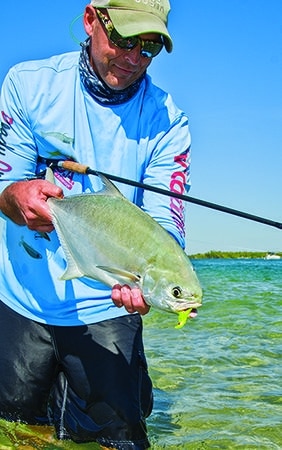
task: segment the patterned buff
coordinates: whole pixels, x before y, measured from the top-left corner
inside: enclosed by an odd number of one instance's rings
[[[133,97],[138,90],[145,76],[145,73],[129,87],[123,90],[114,90],[110,88],[99,78],[98,78],[90,64],[88,50],[89,48],[90,38],[87,38],[86,41],[81,44],[82,48],[80,55],[79,64],[79,68],[80,76],[81,80],[89,94],[97,101],[102,104],[116,105],[124,103]]]

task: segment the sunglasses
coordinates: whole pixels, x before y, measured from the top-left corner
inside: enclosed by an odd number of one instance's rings
[[[153,58],[159,54],[163,47],[163,43],[154,41],[146,40],[141,39],[139,36],[133,36],[123,37],[118,33],[109,17],[104,14],[98,9],[96,9],[97,15],[107,34],[109,40],[117,47],[124,50],[130,51],[136,47],[139,43],[141,48],[140,52],[141,56],[148,58]]]

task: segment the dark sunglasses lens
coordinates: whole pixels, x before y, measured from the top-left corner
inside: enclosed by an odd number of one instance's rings
[[[145,57],[151,58],[156,56],[159,54],[163,47],[163,45],[164,44],[150,41],[142,41],[142,44],[141,55]]]
[[[163,47],[163,43],[161,43],[150,41],[143,41],[137,36],[122,37],[115,28],[111,32],[109,37],[112,42],[117,46],[122,49],[127,50],[131,50],[137,46],[140,42],[142,43],[141,54],[144,57],[151,58],[159,54]]]

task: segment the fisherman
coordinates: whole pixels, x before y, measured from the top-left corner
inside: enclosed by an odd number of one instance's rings
[[[145,420],[151,412],[153,403],[152,386],[144,353],[141,316],[149,312],[140,290],[126,285],[115,285],[112,290],[100,282],[84,277],[72,280],[59,280],[67,263],[52,223],[47,198],[93,192],[99,189],[97,177],[83,175],[54,167],[55,160],[74,160],[102,171],[185,194],[189,186],[189,160],[190,137],[187,117],[174,103],[170,95],[154,85],[146,70],[163,48],[172,52],[172,40],[167,28],[167,20],[170,8],[169,0],[93,0],[84,9],[84,25],[87,37],[79,52],[70,52],[43,60],[20,63],[10,69],[3,83],[1,94],[0,166],[1,170],[0,223],[1,234],[0,289],[0,418],[12,421],[21,421],[33,425],[54,425],[58,439],[71,439],[76,442],[98,442],[103,448],[130,449],[147,449],[149,445]],[[184,249],[184,209],[181,201],[130,186],[119,185],[123,194],[159,222]],[[54,168],[55,185],[43,178],[45,168],[51,164]]]

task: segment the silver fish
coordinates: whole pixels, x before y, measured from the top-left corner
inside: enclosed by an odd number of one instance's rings
[[[41,238],[45,239],[49,241],[51,240],[48,234],[49,233],[43,232],[38,231],[35,235],[35,239],[41,239]]]
[[[41,132],[42,137],[52,137],[66,144],[73,144],[74,140],[74,138],[69,137],[66,133],[56,132]]]
[[[24,241],[23,237],[21,237],[21,239],[19,243],[25,250],[28,254],[30,256],[35,259],[42,259],[42,255],[36,250],[34,248]]]
[[[182,327],[193,310],[201,306],[202,298],[202,291],[197,276],[187,255],[171,235],[152,218],[138,207],[126,199],[114,185],[102,175],[103,189],[96,193],[68,196],[63,199],[49,198],[48,203],[53,218],[53,222],[66,257],[68,267],[60,279],[67,280],[79,277],[89,277],[99,281],[111,287],[117,283],[140,287],[146,303],[162,310],[178,313],[179,317],[178,328]]]

